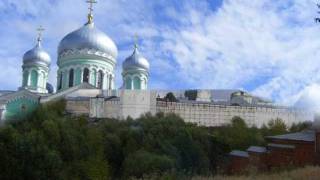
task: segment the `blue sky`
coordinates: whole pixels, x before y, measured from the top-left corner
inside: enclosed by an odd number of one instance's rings
[[[99,0],[94,12],[96,26],[102,30],[115,41],[119,50],[116,78],[117,87],[121,86],[121,65],[123,60],[131,54],[134,34],[139,36],[140,50],[150,62],[151,66],[150,88],[155,89],[230,89],[243,89],[257,95],[272,99],[278,103],[293,104],[302,96],[306,96],[311,90],[316,93],[320,79],[320,39],[319,35],[320,25],[313,23],[316,15],[316,0],[167,0]],[[0,0],[0,89],[16,90],[21,85],[21,73],[22,57],[24,53],[35,45],[36,35],[35,29],[42,24],[45,28],[43,47],[50,53],[52,60],[50,82],[55,85],[57,68],[56,63],[58,42],[68,33],[82,26],[86,22],[87,6],[84,0]]]

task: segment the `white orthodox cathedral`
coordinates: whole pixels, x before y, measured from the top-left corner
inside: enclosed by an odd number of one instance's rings
[[[118,52],[116,44],[103,32],[97,28],[93,21],[92,10],[92,0],[87,23],[78,29],[66,35],[59,43],[57,63],[58,67],[56,88],[52,87],[48,82],[51,61],[50,56],[41,45],[41,33],[43,29],[39,28],[40,33],[35,47],[25,53],[23,57],[22,74],[22,85],[18,91],[0,91],[0,116],[1,122],[22,118],[31,113],[41,104],[65,98],[67,105],[66,110],[75,115],[86,115],[92,118],[113,118],[124,119],[128,117],[136,118],[148,112],[154,114],[158,112],[175,113],[181,116],[185,121],[207,126],[218,126],[230,123],[233,116],[240,116],[250,125],[260,126],[267,123],[272,119],[281,118],[288,124],[313,120],[313,114],[302,109],[276,106],[273,103],[239,90],[207,90],[185,91],[170,91],[175,95],[176,99],[173,103],[164,98],[169,91],[148,90],[149,71],[150,67],[148,60],[140,53],[136,43],[132,53],[122,64],[122,73],[123,83],[120,89],[115,87],[115,70]],[[187,92],[192,92],[195,96],[190,98]]]

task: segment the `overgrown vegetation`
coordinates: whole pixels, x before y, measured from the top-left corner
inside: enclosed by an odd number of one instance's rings
[[[147,114],[136,120],[129,119],[125,121],[121,121],[114,119],[106,119],[96,122],[91,122],[85,117],[75,117],[65,114],[65,103],[61,101],[41,106],[33,115],[32,118],[22,121],[11,122],[0,128],[0,179],[124,179],[148,177],[167,177],[167,179],[175,179],[203,175],[207,176],[216,174],[221,164],[225,161],[227,153],[234,148],[246,148],[250,145],[264,144],[263,135],[271,135],[288,131],[280,120],[276,120],[268,125],[261,129],[248,127],[241,118],[236,117],[232,120],[232,124],[225,127],[211,129],[186,123],[179,117],[172,114],[168,115],[160,114],[153,116]],[[296,125],[295,130],[301,129],[303,125]]]
[[[254,145],[262,146],[266,145],[265,136],[271,136],[302,131],[310,128],[312,124],[309,122],[297,123],[291,124],[293,125],[289,128],[281,119],[277,119],[271,120],[267,125],[263,125],[260,129],[254,126],[250,127],[246,124],[244,120],[239,117],[233,117],[231,123],[231,124],[222,127],[212,128],[210,132],[216,137],[223,142],[229,145],[230,149],[246,150],[249,146]]]
[[[257,174],[255,173],[247,175],[239,176],[217,176],[213,178],[199,177],[193,178],[193,180],[246,180],[250,179],[255,180],[298,180],[307,179],[311,180],[315,179],[319,179],[320,175],[320,168],[318,167],[314,167],[308,166],[310,167],[301,168],[287,171],[275,172],[268,173],[262,174]]]

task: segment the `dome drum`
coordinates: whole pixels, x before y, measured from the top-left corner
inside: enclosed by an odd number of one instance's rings
[[[122,72],[122,76],[132,75],[137,74],[142,74],[148,77],[149,77],[149,71],[146,70],[141,68],[131,68],[129,69],[125,69],[127,70]]]
[[[109,55],[105,53],[100,52],[90,49],[83,49],[81,50],[68,50],[63,52],[59,55],[57,64],[60,66],[61,65],[70,61],[72,61],[80,59],[86,59],[99,60],[112,64],[114,67],[116,64],[116,59],[112,56]]]

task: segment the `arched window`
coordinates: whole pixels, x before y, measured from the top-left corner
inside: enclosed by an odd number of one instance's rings
[[[134,84],[133,82],[134,86],[134,89],[141,89],[141,81],[139,77],[134,77]]]
[[[44,87],[42,86],[43,84],[43,78],[44,80],[43,74],[44,73],[40,72],[38,74],[38,81],[37,86],[40,87]]]
[[[69,74],[69,87],[73,87],[74,81],[74,70],[72,69],[70,69]]]
[[[32,70],[31,75],[31,87],[32,87],[36,88],[38,83],[38,74],[36,70]]]
[[[103,88],[103,84],[104,74],[101,70],[98,72],[98,88],[101,89]]]
[[[85,68],[83,74],[83,82],[89,83],[89,69],[87,68]]]
[[[144,89],[147,89],[147,80],[148,79],[144,78],[144,83],[143,81],[144,87]]]
[[[45,72],[42,71],[41,75],[42,73],[42,87],[45,88],[46,88],[46,83],[47,83],[46,79],[46,75]]]
[[[109,75],[109,88],[111,91],[112,87],[112,77],[113,76]]]
[[[58,82],[59,80],[58,85],[58,90],[62,89],[63,73],[61,72],[60,71]]]
[[[27,86],[28,84],[29,72],[27,71],[26,70],[23,74],[23,86]]]
[[[126,77],[125,82],[125,89],[132,89],[132,81],[130,77]]]

